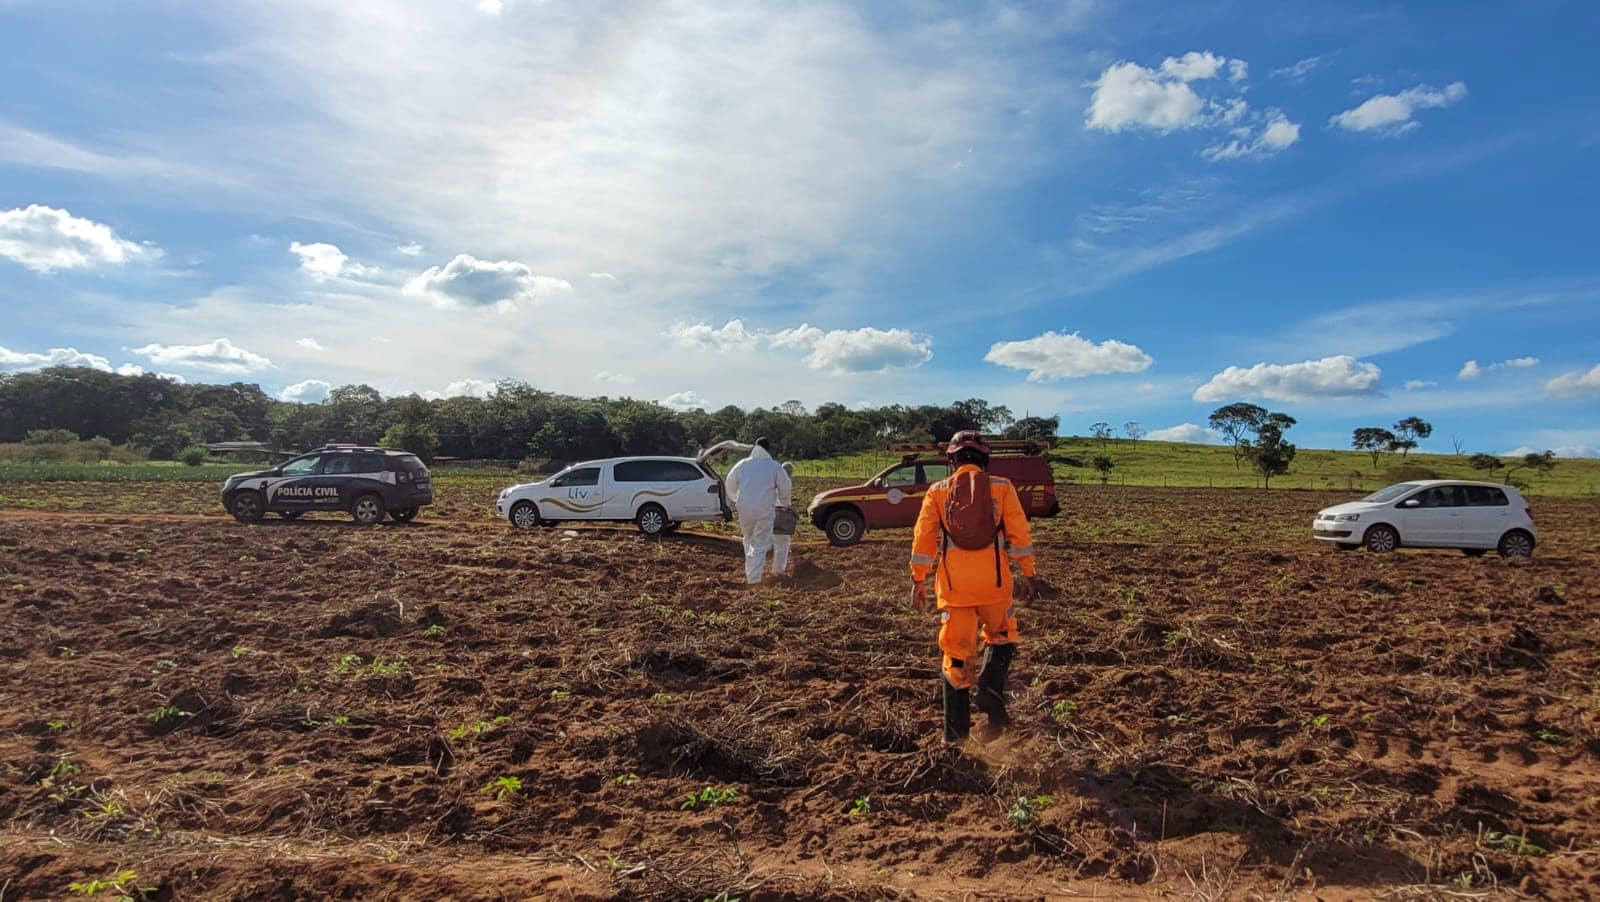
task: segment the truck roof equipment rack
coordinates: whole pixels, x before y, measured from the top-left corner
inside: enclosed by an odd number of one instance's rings
[[[1035,456],[1053,447],[1055,442],[1054,438],[1028,439],[1009,439],[984,437],[984,442],[988,445],[993,456]],[[901,453],[905,461],[909,462],[922,455],[934,453],[942,456],[947,443],[892,443],[888,445],[888,451]]]

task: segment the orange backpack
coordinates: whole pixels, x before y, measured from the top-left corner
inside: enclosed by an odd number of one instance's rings
[[[949,479],[949,491],[941,518],[946,549],[950,543],[967,550],[977,550],[992,545],[994,549],[996,569],[996,586],[1002,585],[1000,549],[1003,522],[996,521],[989,473],[979,470],[955,473]]]

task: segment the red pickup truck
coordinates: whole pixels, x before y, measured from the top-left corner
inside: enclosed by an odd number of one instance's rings
[[[831,544],[841,547],[856,544],[868,530],[914,526],[928,486],[948,476],[953,468],[942,454],[942,444],[891,445],[890,450],[903,452],[902,461],[882,471],[865,484],[823,491],[812,498],[808,511],[811,522],[826,534]],[[1046,442],[989,440],[991,451],[989,473],[1010,479],[1016,489],[1027,517],[1052,517],[1061,511],[1048,459],[1042,454],[1049,446]]]

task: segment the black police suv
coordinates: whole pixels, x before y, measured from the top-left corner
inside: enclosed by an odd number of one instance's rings
[[[421,460],[411,453],[384,448],[350,445],[327,445],[268,470],[234,475],[225,482],[220,496],[224,506],[239,522],[258,522],[269,511],[291,520],[311,511],[339,511],[349,513],[359,525],[378,524],[386,514],[398,523],[412,520],[421,507],[433,501],[429,472]]]

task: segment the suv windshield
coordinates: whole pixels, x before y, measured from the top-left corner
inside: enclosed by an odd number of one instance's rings
[[[313,454],[291,460],[282,466],[281,473],[286,476],[301,476],[314,474],[321,456]]]
[[[1361,500],[1368,502],[1386,502],[1399,497],[1417,488],[1417,484],[1407,483],[1402,483],[1387,487],[1367,496]]]

